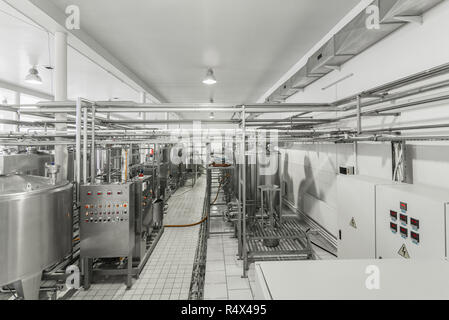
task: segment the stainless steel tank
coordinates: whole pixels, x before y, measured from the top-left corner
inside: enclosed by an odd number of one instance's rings
[[[246,197],[247,209],[248,217],[252,219],[255,217],[256,208],[257,202],[256,203],[257,191],[257,186],[256,182],[257,176],[257,166],[254,159],[249,158],[252,156],[245,155],[246,166],[245,164],[246,172]],[[239,186],[239,177],[241,172],[243,168],[243,164],[237,164],[235,167],[233,184],[234,183],[235,194],[238,198]]]
[[[45,163],[49,163],[53,161],[54,156],[47,153],[40,152],[34,149],[30,148],[23,152],[18,152],[15,150],[4,149],[6,150],[0,150],[0,175],[17,174],[44,176],[45,167]]]
[[[271,151],[270,153],[262,157],[258,157],[257,174],[257,186],[271,185],[272,186],[281,186],[280,171],[280,153],[275,151]],[[279,204],[279,193],[276,193],[274,201],[276,210],[278,210]],[[260,200],[260,195],[258,192],[257,197],[257,202],[259,206]],[[269,199],[264,199],[266,203]]]
[[[153,202],[152,210],[153,208],[153,226],[158,228],[163,226],[164,210],[164,202],[162,199],[158,199]]]
[[[73,187],[69,182],[53,185],[50,178],[34,176],[10,175],[8,176],[0,176],[0,286],[4,285],[13,284],[20,295],[27,299],[38,299],[42,271],[60,261],[72,251],[72,209]]]

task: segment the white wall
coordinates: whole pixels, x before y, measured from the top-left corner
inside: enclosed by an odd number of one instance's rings
[[[409,24],[399,30],[345,64],[340,71],[334,71],[291,98],[286,102],[329,102],[349,96],[370,88],[449,62],[449,38],[446,33],[449,28],[449,1],[444,2],[424,15],[424,25]],[[301,210],[333,234],[337,234],[336,191],[336,175],[340,165],[354,165],[353,144],[315,144],[287,145],[282,148],[282,168],[288,184],[288,198]],[[445,143],[409,143],[407,156],[410,161],[414,183],[430,185],[449,188],[449,145]],[[386,127],[395,124],[438,123],[447,122],[449,118],[449,102],[408,109],[399,118],[389,117],[364,119],[363,124],[364,128]],[[358,165],[360,174],[391,179],[391,147],[389,143],[358,143]],[[354,72],[354,76],[327,90],[322,89],[337,80]],[[355,121],[347,121],[338,127],[355,127]],[[331,118],[336,113],[322,116]],[[446,75],[438,79],[449,79]],[[278,117],[286,118],[285,114]],[[266,117],[274,118],[272,114]]]

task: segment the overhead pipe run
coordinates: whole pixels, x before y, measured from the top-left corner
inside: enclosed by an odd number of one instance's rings
[[[376,116],[397,115],[397,113],[387,113],[391,111],[449,100],[449,94],[444,94],[434,97],[405,102],[395,105],[382,106],[368,110],[362,110],[366,107],[435,90],[440,90],[449,86],[449,80],[444,80],[388,95],[388,90],[438,76],[449,71],[449,63],[411,76],[400,79],[355,95],[358,100],[356,113],[332,118],[292,117],[284,119],[247,119],[243,117],[246,113],[297,112],[301,112],[302,116],[308,113],[333,112],[347,112],[353,109],[355,105],[343,106],[330,103],[266,104],[254,104],[235,106],[230,106],[210,104],[198,104],[202,109],[192,108],[193,104],[176,104],[176,108],[172,103],[170,111],[178,109],[179,105],[183,105],[182,112],[195,112],[209,110],[222,110],[229,113],[241,114],[240,119],[228,120],[203,120],[199,119],[183,120],[155,120],[149,121],[128,119],[122,120],[111,120],[107,118],[98,116],[98,113],[111,113],[115,112],[134,113],[144,110],[144,112],[166,112],[167,110],[152,104],[141,104],[125,102],[95,102],[80,98],[77,102],[44,102],[37,105],[29,105],[18,108],[11,106],[1,106],[8,111],[15,112],[25,112],[29,110],[45,117],[58,112],[69,113],[70,120],[62,121],[51,121],[29,122],[20,121],[20,125],[45,126],[60,123],[73,124],[73,119],[78,120],[80,110],[89,112],[83,114],[95,123],[95,128],[91,125],[84,128],[92,135],[98,129],[111,126],[109,130],[99,130],[95,136],[100,139],[110,136],[130,137],[134,132],[134,137],[152,137],[164,135],[163,130],[157,129],[140,128],[131,124],[148,123],[164,124],[171,123],[190,123],[196,121],[211,123],[241,124],[247,127],[253,126],[262,127],[266,130],[276,129],[282,131],[282,135],[290,134],[294,139],[297,134],[308,135],[316,141],[322,139],[346,139],[367,133],[376,133],[438,128],[447,127],[446,125],[425,125],[417,127],[398,127],[363,130],[360,118],[368,116]],[[314,126],[329,124],[356,117],[358,120],[357,131],[353,128],[337,128],[322,130],[313,129]],[[29,139],[48,139],[51,135],[44,134],[40,136],[29,134]],[[0,136],[1,138],[24,137],[9,134]],[[342,103],[354,100],[351,98],[338,101]],[[18,124],[13,120],[4,120],[11,124]],[[362,101],[368,97],[374,100]],[[377,92],[378,88],[387,91]],[[78,129],[80,122],[75,120]],[[52,135],[59,138],[62,135]],[[295,129],[291,129],[300,126],[304,127]],[[172,131],[167,131],[168,136]],[[140,136],[137,132],[143,132]],[[63,136],[68,138],[69,134]],[[74,130],[76,135],[78,130]]]

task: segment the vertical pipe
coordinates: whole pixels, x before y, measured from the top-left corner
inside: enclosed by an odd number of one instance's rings
[[[67,101],[67,35],[63,32],[55,32],[55,64],[54,77],[55,75],[54,84],[54,96],[56,101]],[[63,145],[55,147],[55,163],[60,166],[60,170],[61,174],[59,175],[61,180],[66,180],[68,171],[68,153],[67,146]],[[57,134],[65,134],[67,131],[67,124],[63,123],[57,123],[55,127]],[[67,121],[67,114],[63,113],[57,113],[54,120],[61,121]],[[76,157],[80,156],[78,153]]]
[[[79,191],[81,180],[81,119],[82,103],[81,98],[78,98],[76,102],[76,167],[76,183],[77,193],[76,191],[77,199],[76,198],[78,204],[80,200],[80,195]]]
[[[92,105],[91,110],[92,114],[91,115],[91,155],[90,159],[91,163],[91,183],[95,183],[96,173],[96,166],[95,145],[95,128],[96,114],[96,110],[94,105]]]
[[[87,183],[88,182],[87,171],[87,164],[88,144],[88,108],[83,108],[84,114],[83,135],[83,153],[82,157],[83,161],[83,183]]]
[[[243,182],[242,171],[242,165],[241,156],[239,153],[239,157],[235,157],[236,163],[238,167],[238,178],[237,176],[238,182],[238,223],[237,227],[238,249],[238,255],[241,260],[243,258],[242,239],[242,209],[243,195],[242,197],[243,190],[242,186]],[[236,152],[240,146],[236,143],[235,147],[234,152]]]
[[[243,264],[243,277],[247,278],[247,264],[248,264],[246,236],[246,153],[246,115],[245,106],[242,106],[242,153],[242,173],[243,177],[242,190],[243,203],[242,214],[242,220],[243,218],[242,225],[242,239],[243,241],[242,246],[244,263]]]
[[[361,109],[361,97],[359,94],[357,97],[357,130],[358,134],[361,134],[362,132],[362,126]]]

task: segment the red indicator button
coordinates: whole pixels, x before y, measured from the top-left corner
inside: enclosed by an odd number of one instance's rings
[[[100,192],[98,192],[97,195],[102,195],[102,193]]]
[[[87,192],[87,195],[90,196],[92,195],[92,192]]]

